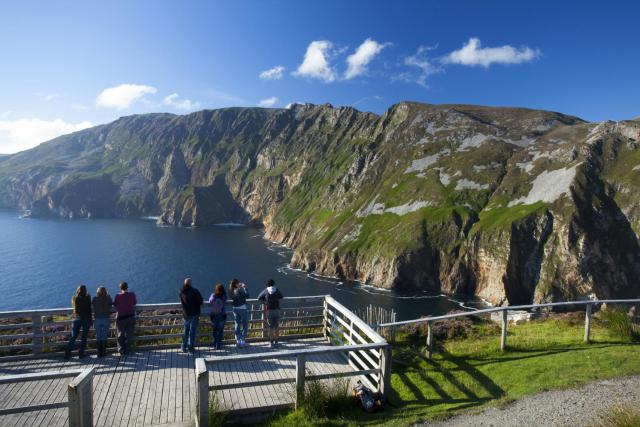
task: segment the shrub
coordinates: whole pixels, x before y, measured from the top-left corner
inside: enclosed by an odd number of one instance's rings
[[[337,379],[328,381],[312,380],[306,382],[304,393],[302,400],[299,404],[299,409],[303,411],[308,418],[312,419],[316,419],[328,417],[334,417],[342,412],[347,408],[349,401],[347,397],[349,384],[348,380],[342,379]]]
[[[436,340],[449,339],[460,339],[468,337],[471,333],[474,322],[470,316],[466,316],[435,322],[432,325],[432,331],[433,335]],[[427,324],[425,323],[407,325],[405,330],[408,334],[426,336],[427,334]],[[462,311],[454,310],[446,314],[460,313]]]
[[[222,403],[218,399],[215,393],[210,393],[209,398],[208,423],[209,427],[220,427],[224,425],[228,414]]]
[[[623,307],[608,307],[600,311],[599,317],[606,327],[622,339],[636,341],[640,340],[640,333],[636,325],[634,325],[632,318]]]
[[[640,412],[638,409],[623,405],[615,405],[600,415],[600,422],[595,425],[599,427],[635,427],[640,426]]]

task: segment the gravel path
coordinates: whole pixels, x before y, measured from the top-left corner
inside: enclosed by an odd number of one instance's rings
[[[446,421],[420,424],[424,426],[440,426],[444,427],[461,426],[467,426],[471,427],[482,426],[579,426],[590,425],[597,421],[600,414],[612,406],[619,403],[628,404],[636,409],[640,403],[640,375],[593,382],[575,389],[560,390],[544,392],[525,397],[500,409],[496,408],[489,408],[477,413],[473,413],[456,416]]]

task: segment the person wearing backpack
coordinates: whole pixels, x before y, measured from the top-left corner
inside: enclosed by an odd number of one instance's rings
[[[274,348],[278,347],[280,312],[280,301],[283,297],[282,293],[276,287],[273,279],[269,279],[264,290],[258,295],[257,299],[263,302],[268,328],[268,331],[271,347]]]
[[[215,286],[214,291],[209,298],[209,302],[211,306],[211,320],[213,332],[213,345],[214,349],[221,349],[224,333],[224,327],[226,319],[225,305],[226,299],[225,287],[219,283]]]
[[[249,296],[249,292],[245,284],[240,282],[235,277],[230,284],[229,291],[230,297],[232,300],[232,310],[234,315],[235,325],[235,336],[238,347],[246,346],[246,339],[248,332],[248,311],[246,301]]]
[[[203,299],[200,292],[192,286],[192,280],[189,278],[185,278],[183,285],[179,294],[180,299],[183,310],[184,327],[181,348],[183,352],[194,352],[197,340],[197,332]]]

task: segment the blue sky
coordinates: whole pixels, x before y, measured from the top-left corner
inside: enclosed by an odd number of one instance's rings
[[[380,113],[403,99],[431,103],[459,103],[540,108],[576,115],[588,120],[623,119],[640,116],[640,2],[552,1],[361,1],[250,1],[218,2],[206,1],[52,2],[23,0],[0,2],[0,154],[19,151],[54,136],[130,114],[163,111],[182,114],[199,109],[232,106],[266,106],[283,107],[292,102],[332,103]]]

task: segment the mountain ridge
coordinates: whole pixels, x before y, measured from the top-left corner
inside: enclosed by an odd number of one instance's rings
[[[361,112],[351,107],[299,104],[287,109],[233,108],[205,110],[181,116],[164,113],[123,117],[113,122],[54,139],[34,149],[12,155],[0,163],[0,207],[31,210],[33,216],[84,217],[117,217],[159,215],[163,223],[186,226],[238,221],[264,226],[266,237],[294,247],[293,266],[331,276],[359,280],[379,286],[477,295],[495,304],[553,301],[559,299],[637,295],[640,289],[632,278],[640,272],[640,251],[637,234],[640,229],[640,208],[632,196],[640,184],[639,122],[629,121],[592,123],[560,113],[522,108],[454,104],[438,105],[404,102],[393,105],[383,115]],[[617,246],[608,241],[615,235]]]

